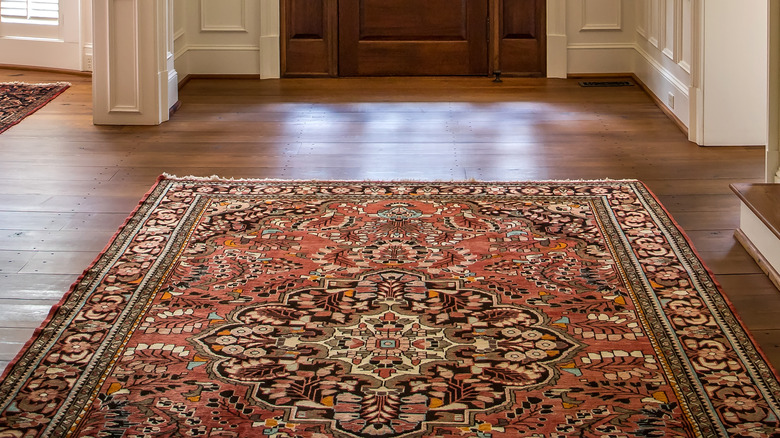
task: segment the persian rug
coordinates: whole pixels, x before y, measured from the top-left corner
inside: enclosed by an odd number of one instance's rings
[[[635,181],[499,182],[282,182],[162,177],[98,259],[85,272],[5,373],[0,391],[0,437],[133,436],[286,437],[780,437],[780,386],[775,374],[738,321],[714,281],[674,222],[642,183]]]
[[[67,89],[71,85],[67,83],[35,84],[31,84],[16,82],[10,83],[0,83],[0,134],[45,105]]]

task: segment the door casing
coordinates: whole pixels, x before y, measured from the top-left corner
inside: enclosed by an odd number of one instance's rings
[[[281,76],[286,77],[339,77],[339,22],[339,0],[280,0],[280,22]],[[500,69],[505,76],[524,76],[545,77],[547,72],[547,57],[546,0],[486,0],[488,4],[488,19],[486,23],[488,31],[488,53],[486,61],[488,74]]]

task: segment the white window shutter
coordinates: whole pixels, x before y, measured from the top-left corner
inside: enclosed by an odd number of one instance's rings
[[[38,24],[50,24],[54,25],[58,24],[59,18],[59,0],[0,0],[0,15],[4,21],[15,22],[28,22]]]

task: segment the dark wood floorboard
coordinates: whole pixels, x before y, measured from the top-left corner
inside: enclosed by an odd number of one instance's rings
[[[57,301],[95,257],[161,173],[208,176],[305,179],[504,180],[635,178],[644,181],[674,216],[719,281],[739,315],[776,368],[780,368],[780,294],[731,235],[739,220],[739,205],[728,184],[762,181],[764,152],[762,148],[744,147],[700,148],[689,141],[640,88],[581,88],[574,80],[506,79],[501,85],[484,78],[417,78],[242,80],[191,80],[180,93],[181,109],[170,122],[155,127],[93,126],[90,78],[65,74],[0,69],[0,81],[50,82],[67,80],[74,85],[57,99],[0,136],[0,369],[4,368]]]

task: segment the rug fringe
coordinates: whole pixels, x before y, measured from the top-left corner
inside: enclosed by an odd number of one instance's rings
[[[68,82],[63,82],[41,83],[33,83],[18,81],[13,81],[9,82],[3,82],[0,84],[7,85],[15,85],[38,86],[65,86],[70,87],[72,84]]]
[[[519,180],[515,181],[499,180],[480,180],[472,178],[467,180],[432,180],[398,179],[385,180],[373,179],[346,179],[342,180],[320,179],[295,179],[273,178],[245,178],[223,177],[218,175],[204,176],[197,176],[193,175],[181,176],[164,172],[161,176],[162,179],[180,181],[217,182],[315,182],[358,183],[362,182],[377,183],[490,183],[583,183],[606,182],[612,183],[619,182],[632,183],[641,181],[634,179],[613,179],[609,178],[595,179],[561,179],[539,180]]]

